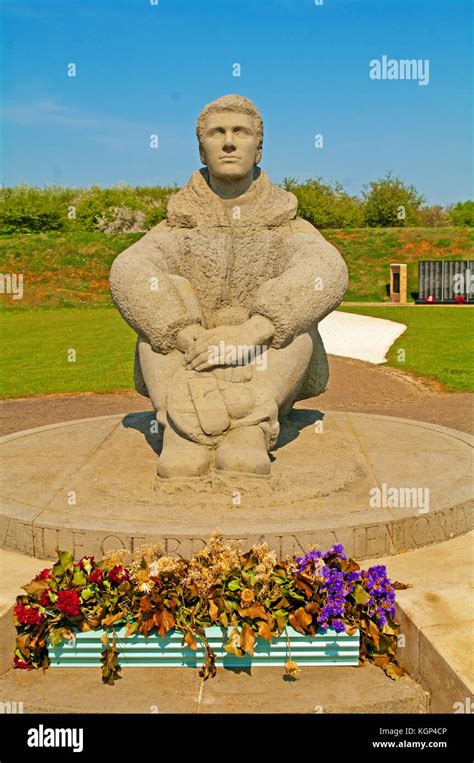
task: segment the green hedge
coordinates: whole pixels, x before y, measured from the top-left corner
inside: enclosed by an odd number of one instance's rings
[[[4,188],[0,196],[0,233],[26,233],[48,231],[100,231],[108,233],[145,232],[165,218],[168,197],[177,191],[178,187],[143,186],[134,187],[124,184],[103,188],[96,185],[89,188],[68,188],[60,186],[34,187],[24,184],[14,187]],[[385,177],[364,186],[361,198],[347,194],[339,183],[327,184],[320,178],[301,181],[287,177],[282,184],[284,188],[294,193],[298,200],[298,214],[318,228],[405,227],[418,226],[437,227],[474,225],[474,201],[460,202],[449,208],[439,206],[423,206],[424,199],[413,186],[406,185],[403,180],[388,173]]]

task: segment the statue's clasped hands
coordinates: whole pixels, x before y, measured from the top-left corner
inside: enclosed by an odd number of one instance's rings
[[[270,320],[260,315],[254,315],[243,324],[222,326],[206,330],[199,323],[187,327],[180,332],[177,339],[177,348],[184,353],[184,360],[188,369],[198,371],[210,370],[218,365],[226,365],[225,361],[216,363],[216,350],[223,342],[225,347],[245,347],[256,353],[258,348],[269,346],[274,334],[274,327]]]

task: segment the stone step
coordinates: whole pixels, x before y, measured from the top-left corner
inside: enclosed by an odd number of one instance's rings
[[[112,687],[101,683],[100,668],[51,668],[45,672],[10,670],[0,678],[0,703],[22,703],[24,713],[235,713],[381,713],[386,714],[425,713],[429,712],[429,695],[408,676],[394,682],[373,665],[368,664],[358,667],[305,667],[295,680],[285,676],[283,667],[256,667],[242,670],[218,669],[216,676],[203,682],[195,668],[124,668],[122,678]]]
[[[474,533],[471,532],[442,543],[395,556],[365,560],[361,565],[367,567],[374,564],[386,564],[390,579],[402,581],[410,585],[408,589],[397,591],[396,619],[400,624],[403,641],[398,648],[399,663],[430,693],[430,713],[472,712],[474,691],[474,653],[472,647],[474,628],[473,566],[474,558]]]

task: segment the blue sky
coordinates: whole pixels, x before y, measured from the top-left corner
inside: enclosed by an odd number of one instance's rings
[[[1,107],[4,183],[84,185],[126,182],[135,185],[184,183],[200,164],[194,130],[197,115],[204,104],[225,93],[235,92],[253,99],[263,114],[265,129],[263,167],[276,183],[285,177],[338,179],[350,193],[358,194],[365,183],[393,170],[425,195],[428,202],[445,204],[472,197],[469,2],[462,0],[327,0],[320,6],[312,0],[160,0],[156,6],[147,0],[3,0],[3,97]],[[370,80],[368,63],[385,55],[394,59],[429,59],[429,85],[423,86],[412,80]],[[149,147],[149,135],[159,135],[159,149]],[[67,64],[76,63],[77,77],[67,77]],[[314,135],[323,134],[324,148],[314,148]],[[241,65],[241,77],[233,77],[234,63]]]

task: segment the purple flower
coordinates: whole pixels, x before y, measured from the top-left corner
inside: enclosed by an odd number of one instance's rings
[[[347,560],[347,558],[344,552],[344,547],[340,544],[335,544],[329,551],[324,554],[323,558],[326,559],[333,555],[335,555],[342,559]]]
[[[295,558],[299,572],[305,571],[315,578],[315,589],[321,602],[321,610],[317,619],[318,624],[321,629],[326,630],[331,626],[338,633],[346,629],[342,619],[346,613],[346,601],[353,592],[356,584],[362,585],[371,598],[363,608],[367,615],[375,621],[381,630],[386,623],[388,616],[395,618],[395,591],[391,582],[387,577],[387,571],[385,565],[375,565],[367,570],[356,570],[345,573],[340,568],[340,560],[347,560],[342,544],[335,544],[330,550],[324,553],[319,550],[308,551],[302,556]]]
[[[307,567],[312,568],[318,560],[322,558],[322,554],[320,550],[313,550],[305,553],[304,557],[296,557],[295,560],[299,566],[297,571],[301,572],[304,571]]]
[[[383,628],[387,620],[387,612],[393,620],[395,616],[395,610],[394,606],[395,598],[395,591],[390,580],[387,577],[386,567],[383,565],[376,565],[363,572],[361,583],[370,595],[370,600],[366,606],[366,610],[369,616],[377,620],[379,627]]]

